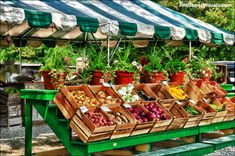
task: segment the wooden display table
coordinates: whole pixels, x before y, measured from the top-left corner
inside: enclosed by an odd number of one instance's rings
[[[209,132],[216,130],[221,130],[231,128],[235,128],[235,120],[231,121],[216,123],[208,125],[194,127],[167,131],[141,135],[132,136],[118,139],[106,140],[99,141],[88,143],[84,143],[79,140],[71,140],[71,130],[69,127],[69,120],[60,117],[59,113],[60,113],[56,105],[51,102],[58,91],[56,90],[21,90],[21,98],[25,99],[26,103],[25,122],[25,155],[32,155],[32,106],[36,107],[35,108],[54,132],[70,154],[71,155],[89,155],[92,153],[115,149],[132,146],[144,144],[149,144],[155,142],[176,138],[191,136],[194,136],[196,142],[201,142],[201,134]]]

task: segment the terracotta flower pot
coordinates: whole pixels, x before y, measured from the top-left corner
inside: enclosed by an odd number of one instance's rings
[[[41,75],[43,76],[44,82],[44,88],[47,89],[53,90],[54,89],[58,88],[59,85],[63,84],[66,76],[66,73],[65,72],[61,74],[57,74],[57,77],[55,78],[51,77],[50,73],[51,71],[49,70],[47,71],[41,71]]]
[[[210,78],[211,74],[210,69],[206,69],[204,74],[203,72],[202,75],[200,78],[204,81],[210,81]]]
[[[91,85],[101,85],[100,80],[101,79],[103,75],[102,71],[97,70],[93,72],[92,78],[90,82]],[[104,82],[108,82],[108,78],[110,77],[110,73],[106,73],[106,75],[104,79]]]
[[[181,72],[178,72],[174,74],[172,74],[169,76],[170,82],[176,82],[180,85],[183,85],[184,81],[184,72],[180,71]]]
[[[134,73],[132,72],[120,71],[116,71],[115,84],[119,85],[120,84],[127,84],[132,83],[134,75]]]
[[[155,83],[160,82],[164,80],[165,80],[165,78],[163,74],[163,72],[155,72],[151,73],[151,74],[145,71],[144,72],[143,77],[144,75],[143,79],[145,83]]]

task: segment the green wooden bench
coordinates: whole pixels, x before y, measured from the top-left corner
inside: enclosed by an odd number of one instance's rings
[[[235,135],[228,135],[230,136],[226,136],[222,137],[209,140],[203,141],[201,142],[208,144],[210,144],[214,146],[215,150],[217,150],[230,146],[235,146]]]
[[[210,153],[214,151],[214,146],[209,144],[199,143],[192,143],[194,144],[189,144],[176,147],[169,148],[165,149],[158,150],[153,152],[144,153],[136,155],[137,156],[174,156],[187,156],[191,155],[195,156],[199,156]]]

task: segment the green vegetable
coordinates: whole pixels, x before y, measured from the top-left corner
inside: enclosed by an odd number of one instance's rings
[[[6,87],[5,89],[4,87],[4,92],[9,93],[7,94],[14,93],[18,93],[19,91],[19,89],[14,88],[10,87]]]
[[[222,109],[221,107],[214,104],[210,104],[211,107],[218,112],[222,111],[223,107]]]
[[[194,107],[190,106],[185,106],[184,109],[189,113],[192,115],[196,115],[200,114]]]

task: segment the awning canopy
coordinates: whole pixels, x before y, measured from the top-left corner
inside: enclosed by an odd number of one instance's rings
[[[220,45],[224,43],[228,45],[233,45],[235,40],[234,36],[234,32],[229,32],[220,28],[180,13],[148,0],[40,0],[16,0],[12,1],[8,0],[0,0],[0,20],[1,26],[0,33],[1,37],[7,36],[9,35],[17,38],[31,39],[36,38],[45,39],[43,38],[66,40],[82,40],[85,32],[92,33],[96,38],[101,39],[107,38],[107,35],[114,37],[126,36],[132,38],[152,38],[154,36],[160,39],[169,40],[182,40],[199,41],[203,43],[210,43]]]

